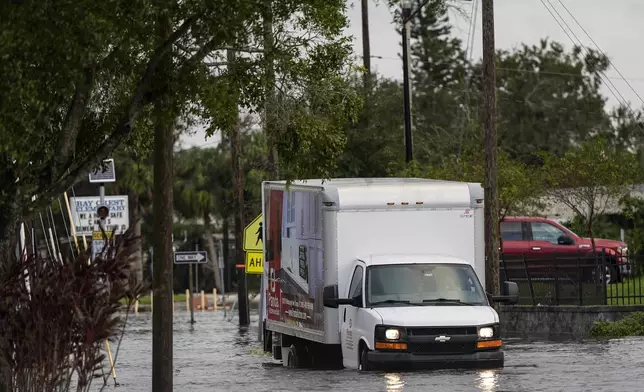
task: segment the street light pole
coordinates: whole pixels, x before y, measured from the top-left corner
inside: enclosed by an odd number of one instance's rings
[[[403,77],[404,101],[405,151],[406,163],[412,162],[413,158],[412,122],[411,113],[411,99],[410,76],[410,34],[411,36],[410,25],[412,16],[411,9],[411,2],[408,0],[402,2],[402,22],[403,20],[402,36]]]

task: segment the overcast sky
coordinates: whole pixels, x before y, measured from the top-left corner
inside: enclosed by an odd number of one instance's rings
[[[547,9],[546,4],[555,16],[563,18],[562,25],[568,24],[570,36],[589,48],[595,48],[593,41],[608,55],[614,67],[606,73],[613,85],[603,86],[610,105],[618,104],[622,96],[635,109],[642,107],[644,103],[640,97],[644,98],[644,55],[641,40],[644,35],[644,0],[495,0],[495,36],[497,49],[511,49],[522,44],[536,44],[545,37],[561,42],[569,50],[573,43]],[[400,37],[392,23],[392,12],[385,6],[372,1],[370,7],[370,31],[372,56],[378,56],[382,58],[372,58],[372,69],[383,76],[402,80],[402,64],[399,58],[400,48]],[[354,37],[354,51],[359,57],[362,53],[360,2],[348,10],[351,24],[345,33]],[[453,34],[467,43],[470,21],[467,17],[452,13]],[[206,140],[203,132],[197,131],[195,135],[183,137],[182,146],[212,146],[219,138],[218,134]],[[481,58],[481,17],[480,0],[474,0],[478,5],[473,54],[474,59]],[[463,10],[470,15],[473,2],[459,1]],[[608,89],[612,88],[617,98]],[[619,73],[627,80],[623,80]]]

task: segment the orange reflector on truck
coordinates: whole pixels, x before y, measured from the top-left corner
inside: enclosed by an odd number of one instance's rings
[[[386,204],[390,206],[393,205],[395,204],[392,202],[389,202]]]
[[[493,348],[497,348],[502,346],[502,340],[491,340],[489,341],[481,341],[477,342],[477,348],[480,349]]]
[[[397,350],[406,350],[407,348],[407,344],[405,343],[394,343],[380,342],[376,342],[375,347],[376,349]]]
[[[422,201],[418,201],[417,200],[416,205],[421,205],[424,203]]]
[[[409,205],[409,203],[407,202],[401,202],[402,205]]]

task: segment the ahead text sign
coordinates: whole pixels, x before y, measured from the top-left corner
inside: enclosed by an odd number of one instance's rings
[[[259,252],[246,252],[246,264],[245,266],[246,274],[263,274],[264,270],[263,261],[263,253]]]

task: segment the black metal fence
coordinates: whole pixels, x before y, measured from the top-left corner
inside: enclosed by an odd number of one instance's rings
[[[519,305],[637,305],[644,304],[644,255],[629,255],[619,257],[605,253],[595,254],[577,252],[579,253],[552,255],[547,257],[526,255],[501,255],[500,268],[500,281],[515,281],[519,287]]]

